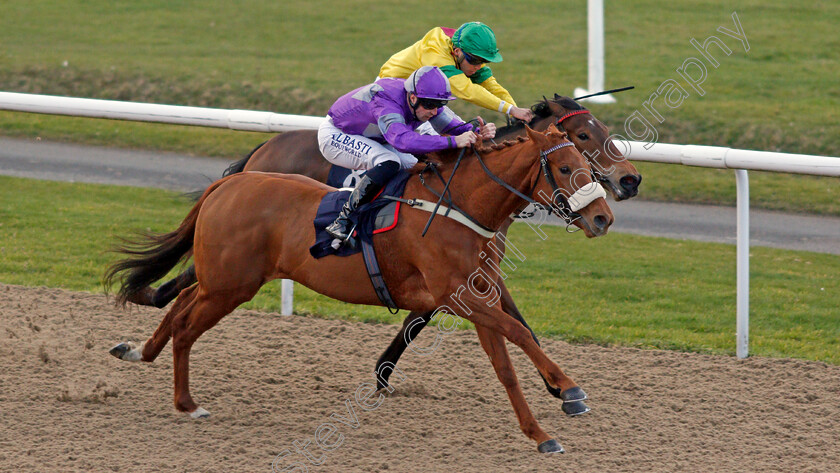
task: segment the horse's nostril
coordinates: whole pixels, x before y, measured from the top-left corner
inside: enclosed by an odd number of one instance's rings
[[[598,229],[604,229],[607,225],[609,221],[609,219],[603,215],[598,215],[594,217],[594,221],[595,225]]]
[[[638,192],[638,187],[642,179],[641,175],[624,175],[620,180],[621,187],[627,191],[634,195]]]

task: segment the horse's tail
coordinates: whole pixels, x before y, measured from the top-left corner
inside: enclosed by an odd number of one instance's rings
[[[226,177],[243,171],[249,160],[257,150],[267,143],[267,140],[256,147],[242,159],[233,163],[223,172],[222,177]]]
[[[115,304],[124,307],[128,301],[133,300],[152,283],[162,278],[181,261],[191,256],[196,223],[201,208],[209,195],[228,179],[220,179],[207,188],[202,196],[176,230],[165,234],[141,233],[132,239],[124,239],[122,246],[116,247],[114,251],[128,256],[127,258],[117,261],[106,270],[104,284],[106,290],[118,282],[120,286],[116,296]]]
[[[227,177],[227,176],[243,172],[244,169],[250,159],[257,150],[267,143],[267,141],[265,141],[252,150],[243,158],[230,164],[226,170],[222,173],[222,177]],[[189,191],[183,194],[187,199],[194,201],[198,201],[206,189],[197,189],[199,190]]]

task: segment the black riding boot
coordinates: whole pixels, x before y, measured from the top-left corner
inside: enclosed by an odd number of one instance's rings
[[[336,220],[325,229],[331,236],[344,242],[350,237],[352,223],[349,218],[360,206],[371,201],[383,186],[376,183],[366,174],[359,181],[341,210]]]

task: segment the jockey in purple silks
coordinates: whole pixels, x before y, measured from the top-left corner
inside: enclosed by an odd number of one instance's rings
[[[381,78],[375,82],[352,91],[338,99],[329,110],[327,118],[318,129],[319,148],[329,162],[351,169],[367,171],[358,183],[335,221],[325,229],[336,240],[346,241],[351,230],[349,216],[360,206],[370,201],[399,170],[413,168],[419,161],[414,155],[469,146],[475,142],[478,135],[485,139],[494,138],[496,129],[493,123],[482,124],[476,136],[472,126],[464,122],[446,106],[447,101],[454,100],[447,77],[437,67],[424,66],[412,73],[407,79]],[[414,130],[428,121],[438,133],[451,136],[421,135]]]

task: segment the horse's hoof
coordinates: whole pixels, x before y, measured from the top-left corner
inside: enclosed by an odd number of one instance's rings
[[[573,401],[571,402],[564,402],[561,407],[564,413],[569,416],[576,416],[584,414],[592,410],[582,401]]]
[[[194,419],[206,418],[210,418],[210,413],[206,410],[198,406],[195,410],[189,413],[190,417]]]
[[[539,453],[565,453],[564,449],[555,439],[551,439],[546,441],[539,444],[538,449]]]
[[[579,401],[583,401],[588,399],[587,394],[578,386],[562,391],[560,394],[560,399],[566,403]]]
[[[138,349],[132,342],[124,342],[115,346],[109,350],[110,354],[122,360],[129,361],[139,361],[142,357],[142,349]]]

